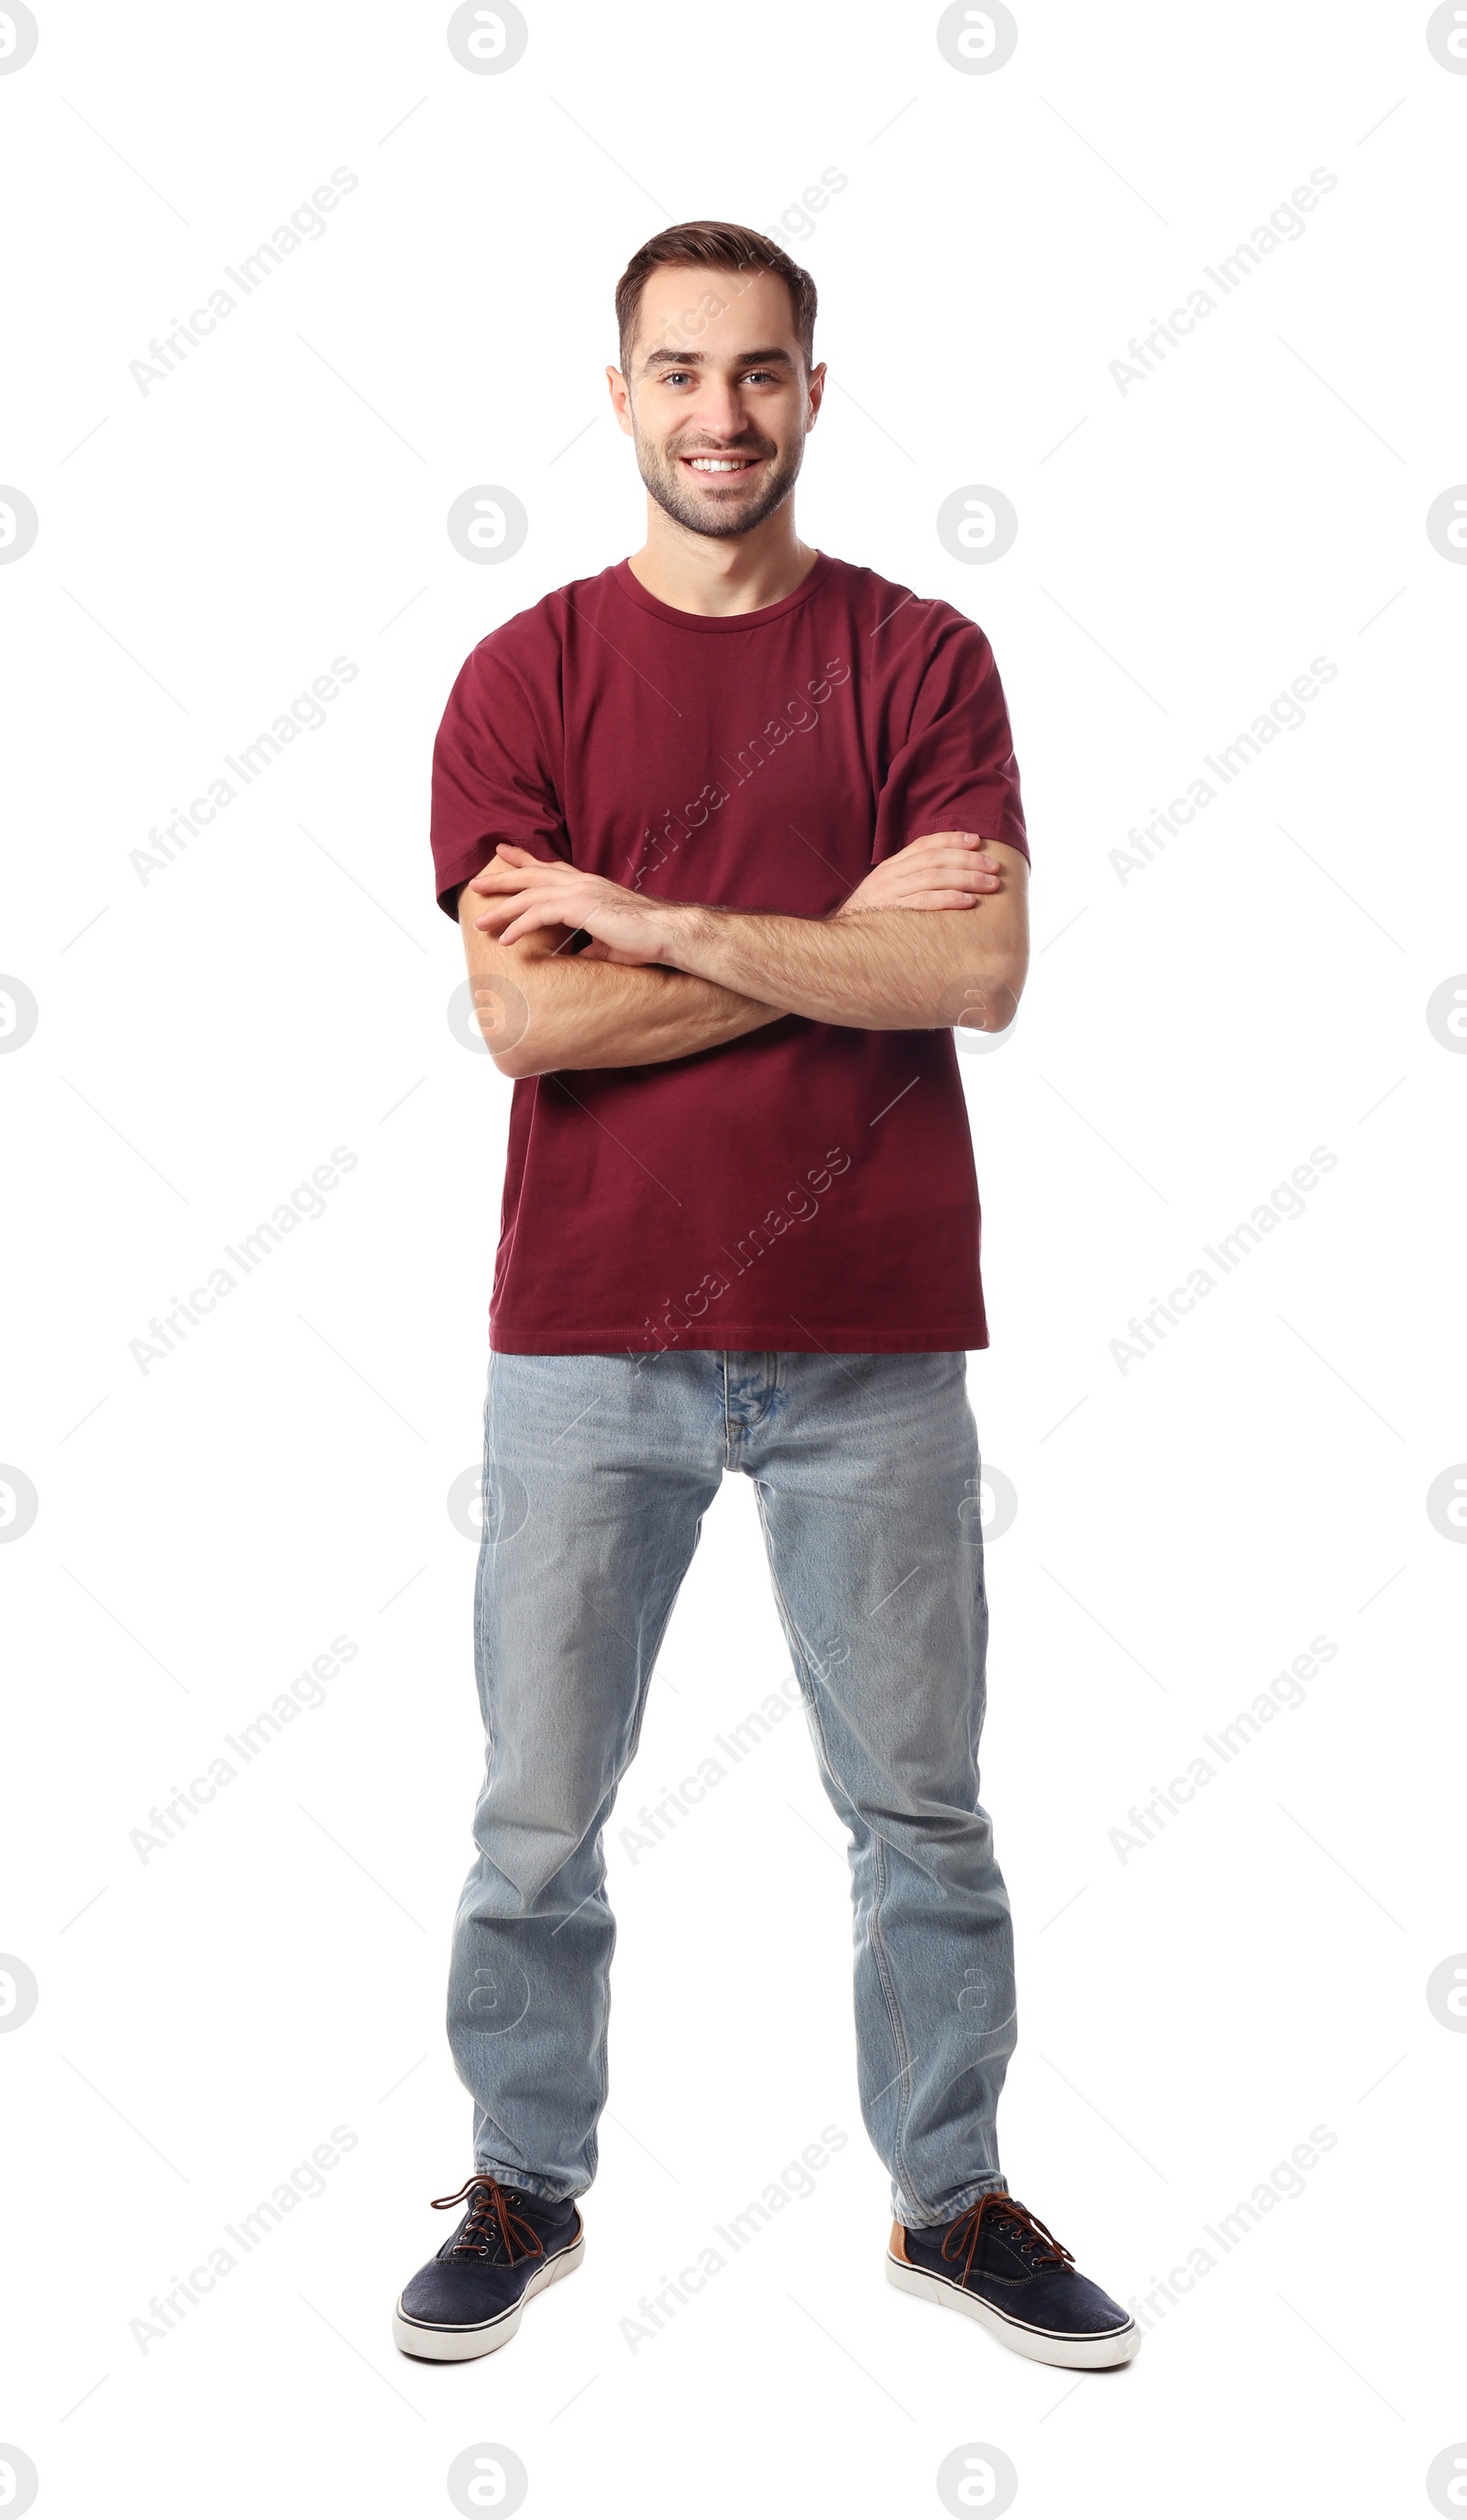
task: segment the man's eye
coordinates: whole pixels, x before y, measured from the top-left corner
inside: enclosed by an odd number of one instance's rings
[[[747,373],[747,381],[754,382],[776,382],[773,371],[753,371]]]

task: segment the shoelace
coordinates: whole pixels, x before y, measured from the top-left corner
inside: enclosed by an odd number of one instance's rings
[[[509,2193],[489,2174],[475,2174],[454,2194],[431,2201],[436,2210],[449,2209],[468,2198],[472,2199],[463,2231],[450,2252],[455,2258],[468,2256],[488,2257],[496,2245],[502,2246],[506,2264],[514,2265],[518,2258],[542,2254],[544,2244],[529,2223],[514,2209]],[[515,2243],[517,2234],[523,2243],[517,2251]]]
[[[1036,2217],[1005,2191],[986,2191],[953,2225],[940,2246],[943,2259],[955,2260],[965,2250],[961,2281],[966,2285],[976,2257],[986,2217],[991,2215],[998,2232],[1007,2239],[1016,2240],[1023,2258],[1031,2262],[1034,2272],[1047,2266],[1074,2266],[1075,2258]]]

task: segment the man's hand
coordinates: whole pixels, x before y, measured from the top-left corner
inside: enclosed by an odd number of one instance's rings
[[[473,925],[496,936],[502,948],[548,927],[584,928],[593,938],[579,959],[633,967],[671,963],[668,905],[555,859],[544,860],[514,844],[499,842],[496,855],[470,883],[469,889],[483,897],[483,907],[474,913]]]
[[[998,861],[977,834],[953,832],[920,836],[875,867],[834,915],[838,919],[853,913],[880,909],[959,910],[973,907],[982,896],[999,891],[1002,882]]]

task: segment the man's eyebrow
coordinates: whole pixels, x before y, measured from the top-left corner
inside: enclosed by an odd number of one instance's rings
[[[643,364],[646,369],[659,365],[677,367],[699,366],[708,363],[708,354],[698,350],[676,350],[659,347],[649,352]],[[793,368],[795,363],[790,353],[780,346],[752,350],[730,363],[739,367],[777,364]]]

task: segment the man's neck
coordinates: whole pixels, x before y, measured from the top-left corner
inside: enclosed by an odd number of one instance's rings
[[[701,535],[677,523],[649,499],[648,537],[641,550],[629,556],[628,566],[640,585],[658,600],[677,609],[704,615],[727,615],[753,611],[779,602],[795,591],[817,562],[819,551],[798,539],[788,504],[751,534],[723,538]]]

